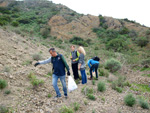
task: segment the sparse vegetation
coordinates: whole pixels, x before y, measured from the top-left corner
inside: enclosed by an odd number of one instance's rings
[[[96,100],[95,96],[92,94],[87,94],[88,99],[92,100]]]
[[[140,84],[133,83],[131,88],[130,89],[134,91],[146,92],[150,92],[150,89],[148,85]]]
[[[85,98],[84,100],[84,104],[87,105],[88,105],[88,102]]]
[[[106,70],[102,68],[100,68],[99,71],[99,76],[103,76],[108,77],[109,76],[109,72]]]
[[[31,84],[32,84],[34,88],[44,83],[44,81],[36,78],[36,76],[32,73],[31,72],[28,76],[29,80],[30,78]]]
[[[61,113],[74,113],[73,109],[64,105],[64,106],[61,107],[60,112]]]
[[[149,41],[150,29],[147,27],[145,28],[140,26],[136,23],[132,24],[131,27],[128,27],[131,21],[127,19],[119,21],[112,18],[109,18],[99,15],[100,24],[98,28],[93,29],[97,36],[97,39],[94,33],[88,30],[88,21],[87,19],[93,20],[92,15],[85,15],[77,13],[60,4],[56,5],[49,1],[45,0],[27,0],[23,1],[16,1],[8,5],[8,8],[0,8],[0,28],[2,28],[2,37],[6,35],[3,39],[12,42],[8,47],[12,47],[12,49],[8,48],[8,53],[1,51],[2,59],[0,63],[0,67],[2,67],[0,74],[0,78],[8,80],[9,87],[8,88],[4,85],[2,89],[0,83],[0,90],[2,95],[0,99],[4,105],[6,104],[9,106],[17,106],[14,112],[19,112],[18,110],[25,112],[32,110],[36,112],[46,112],[45,110],[51,109],[50,112],[70,113],[79,112],[105,112],[110,110],[107,106],[117,107],[118,112],[128,112],[132,109],[124,109],[125,104],[129,106],[134,106],[136,102],[136,100],[132,94],[141,95],[147,98],[139,100],[139,105],[135,106],[139,112],[147,112],[149,108],[149,87],[148,80],[150,76],[149,72],[150,70],[149,48],[150,46]],[[66,58],[68,65],[70,61],[70,46],[72,44],[84,46],[87,54],[85,57],[85,63],[89,59],[96,55],[100,57],[101,59],[98,71],[99,77],[97,81],[94,75],[92,80],[83,85],[79,83],[78,88],[78,92],[73,92],[69,94],[69,99],[63,98],[56,99],[50,98],[56,93],[51,84],[52,78],[52,72],[46,73],[51,69],[46,66],[38,67],[34,68],[33,63],[42,59],[42,56],[46,57],[46,48],[55,47],[60,54],[63,54]],[[0,113],[6,112],[10,113],[10,107],[0,106]],[[96,99],[101,105],[106,104],[105,109],[101,109],[93,104]],[[78,23],[86,26],[86,31],[82,34],[85,29],[79,33],[78,30]],[[126,96],[124,99],[124,103],[123,105],[121,96],[128,92],[132,92],[131,96]],[[31,72],[28,76],[29,81],[24,75],[25,74],[32,70],[37,71],[38,76]],[[59,80],[58,82],[59,88],[63,96],[63,89]],[[22,51],[22,48],[17,49],[21,44],[27,46],[24,46],[25,51]],[[28,53],[33,54],[32,59],[28,59]],[[34,54],[32,49],[39,50],[41,51],[35,54]],[[87,77],[89,77],[90,73],[86,67]],[[4,42],[2,49],[7,50]],[[117,104],[114,102],[109,102],[115,99],[117,99]],[[79,80],[74,81],[78,84],[81,79],[81,75]],[[90,27],[96,24],[95,23],[89,23]],[[45,79],[47,79],[42,87],[37,87],[43,84]],[[6,34],[10,31],[16,32],[14,33]],[[138,84],[132,83],[136,79]],[[59,20],[59,16],[65,19]],[[107,95],[109,91],[112,97]],[[56,20],[51,21],[52,18],[56,18]],[[51,108],[46,108],[45,106],[51,106]],[[130,81],[130,76],[132,73],[132,78]],[[109,80],[109,82],[105,83],[105,80]],[[71,108],[69,104],[71,98]],[[115,89],[118,93],[111,90]],[[76,18],[76,17],[84,16],[81,18]],[[12,99],[14,101],[12,105],[11,104]],[[73,24],[77,22],[77,26]],[[66,32],[65,28],[69,28]],[[139,33],[138,29],[142,29]],[[68,79],[66,75],[66,83]],[[104,92],[108,87],[108,91]],[[58,28],[61,28],[59,33]],[[115,96],[119,98],[112,98]],[[54,105],[58,102],[57,106]],[[52,25],[51,22],[55,22]],[[49,33],[53,31],[53,34]],[[129,70],[132,68],[133,66],[133,70]],[[123,92],[124,94],[118,94]],[[56,34],[56,36],[51,36]],[[127,82],[125,76],[127,77]],[[43,98],[38,98],[40,96]],[[20,102],[19,100],[23,98]],[[69,39],[70,37],[74,38]],[[132,29],[132,25],[134,29]],[[82,87],[82,91],[80,91]],[[37,61],[30,61],[35,60]],[[146,83],[148,84],[141,84]]]
[[[10,72],[11,69],[9,68],[11,67],[5,66],[4,68],[4,72]]]
[[[78,111],[80,107],[80,104],[76,102],[74,103],[73,104],[75,112],[76,111]]]
[[[7,90],[3,93],[7,95],[11,93],[11,91],[9,90]]]
[[[9,113],[9,109],[8,108],[4,106],[0,106],[0,113]]]
[[[95,85],[95,80],[92,80],[92,84]]]
[[[147,38],[143,37],[138,37],[136,40],[137,45],[141,47],[145,47],[148,43],[149,42]]]
[[[40,59],[41,61],[42,56],[39,54],[33,54],[33,60],[39,61]]]
[[[53,97],[52,96],[49,92],[48,97],[49,98]]]

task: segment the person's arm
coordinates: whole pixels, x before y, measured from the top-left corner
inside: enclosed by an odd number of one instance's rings
[[[70,51],[70,58],[72,61],[72,53]]]
[[[89,68],[91,68],[90,61],[91,60],[88,60],[88,64]]]
[[[79,59],[80,54],[77,50],[77,58],[74,60],[76,61],[80,60]]]
[[[81,67],[81,64],[79,64],[78,67],[79,71]]]
[[[61,57],[64,64],[67,70],[68,72],[69,70],[69,66],[68,66],[66,61],[63,55]]]
[[[39,61],[39,64],[46,64],[51,62],[51,57],[47,59],[42,61]]]

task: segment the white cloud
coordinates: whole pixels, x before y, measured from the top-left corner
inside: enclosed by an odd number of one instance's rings
[[[149,8],[150,1],[148,0],[49,0],[52,1],[55,3],[60,3],[79,13],[88,14],[90,14],[98,16],[100,14],[104,16],[110,16],[114,18],[128,18],[129,20],[133,20],[143,25],[150,27],[150,14],[149,16],[150,6]]]

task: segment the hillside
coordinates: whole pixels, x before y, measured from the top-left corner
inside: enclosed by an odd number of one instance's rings
[[[111,112],[115,113],[119,112],[127,113],[125,112],[132,113],[134,112],[139,113],[148,113],[148,111],[141,108],[137,105],[131,108],[126,106],[123,102],[123,99],[125,95],[132,92],[136,96],[143,96],[150,101],[149,98],[150,97],[149,92],[138,91],[134,91],[129,88],[131,87],[124,87],[123,93],[119,93],[112,89],[111,88],[111,83],[106,82],[106,86],[107,88],[105,92],[97,92],[97,85],[98,81],[96,81],[95,85],[92,85],[92,81],[88,81],[87,85],[78,84],[78,89],[69,94],[69,98],[67,100],[63,97],[58,100],[53,99],[53,96],[55,96],[55,92],[52,86],[52,77],[47,74],[51,71],[51,65],[48,64],[35,67],[33,65],[36,61],[32,59],[33,55],[39,53],[42,55],[42,59],[45,59],[49,57],[48,48],[39,44],[37,47],[38,41],[34,44],[32,39],[29,39],[8,31],[4,31],[0,28],[0,50],[1,48],[0,55],[0,65],[1,69],[0,78],[5,79],[8,83],[8,87],[3,90],[1,90],[0,95],[0,101],[1,99],[0,106],[10,107],[12,111],[19,113],[28,112],[33,113],[37,113],[37,112],[41,113],[48,112],[56,113],[65,105],[69,107],[73,107],[73,103],[77,103],[80,104],[79,110],[76,112],[83,113],[90,113],[94,110],[101,113],[101,112],[106,113]],[[120,72],[123,75],[127,77],[127,81],[131,83],[135,83],[139,84],[140,83],[147,84],[150,79],[149,77],[140,76],[149,72],[145,72],[133,71],[128,68],[124,66]],[[86,86],[94,90],[94,94],[97,99],[94,101],[90,100],[80,91]],[[44,84],[37,87],[38,88],[33,88],[28,75],[34,73],[39,80],[44,80]],[[111,74],[110,73],[108,78],[100,75],[99,80],[100,81],[114,80],[118,78]],[[66,54],[66,52],[61,50],[57,48],[60,53]],[[4,92],[8,90],[12,92],[9,95]],[[62,89],[59,81],[59,86],[62,93]],[[133,88],[138,86],[131,85]],[[68,58],[67,60],[68,64],[70,61]],[[48,97],[49,93],[52,97]]]
[[[87,15],[79,14],[72,10],[61,4],[55,4],[46,0],[26,0],[22,1],[8,0],[0,0],[0,100],[0,112],[21,113],[65,113],[70,110],[70,113],[74,112],[77,113],[149,113],[150,101],[150,90],[149,86],[150,82],[150,28],[141,25],[136,22],[125,19],[120,20],[111,17]],[[33,66],[37,61],[46,59],[50,57],[48,49],[54,46],[59,53],[63,54],[70,68],[71,68],[69,55],[71,50],[70,47],[73,43],[78,48],[81,44],[85,49],[87,54],[85,57],[85,63],[92,57],[96,55],[100,57],[100,65],[98,70],[99,76],[99,80],[88,81],[87,85],[83,85],[77,81],[78,89],[68,94],[69,96],[67,100],[63,97],[57,100],[53,98],[56,94],[52,85],[52,68],[51,64],[42,65],[35,67]],[[136,104],[131,107],[127,106],[124,101],[125,95],[132,94],[136,100]],[[102,92],[98,90],[98,85],[101,81],[106,85],[106,90]],[[118,64],[113,63],[109,68],[105,65],[113,58]],[[8,85],[5,87],[1,87],[3,82],[1,80],[5,80]],[[121,66],[115,71],[111,71],[112,68],[117,66]],[[87,77],[90,77],[88,66],[86,69]],[[58,83],[61,93],[63,93],[60,81]],[[68,82],[68,77],[66,77],[66,81]],[[72,69],[71,72],[71,77],[72,76]]]

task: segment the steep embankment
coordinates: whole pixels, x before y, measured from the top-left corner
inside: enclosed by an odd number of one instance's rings
[[[58,83],[60,90],[62,94],[62,98],[56,100],[52,98],[56,95],[52,85],[52,77],[46,74],[51,70],[51,66],[49,64],[36,67],[32,66],[36,61],[32,59],[32,55],[39,53],[41,54],[43,58],[41,60],[49,57],[48,48],[47,48],[39,43],[34,41],[32,38],[22,37],[11,32],[5,31],[1,29],[0,30],[0,79],[5,79],[8,83],[8,87],[0,91],[0,106],[6,106],[11,108],[18,113],[48,113],[48,112],[52,113],[56,113],[65,105],[69,107],[74,107],[73,103],[78,103],[80,107],[77,113],[90,113],[93,111],[100,113],[115,113],[119,112],[128,113],[146,113],[150,112],[141,108],[137,105],[133,107],[128,107],[124,104],[123,99],[125,95],[131,92],[135,95],[142,95],[148,98],[150,97],[149,93],[140,94],[136,91],[132,91],[129,87],[125,87],[122,93],[119,93],[112,89],[109,82],[106,82],[106,91],[102,93],[102,92],[97,91],[97,83],[102,80],[103,81],[107,81],[108,78],[112,80],[117,78],[110,74],[109,78],[103,77],[99,77],[99,81],[95,81],[95,85],[92,85],[92,82],[88,80],[88,83],[85,85],[79,84],[78,89],[68,94],[70,98],[66,99],[64,98],[62,88],[60,81]],[[44,84],[34,89],[31,84],[28,76],[32,71],[38,79],[44,80]],[[86,86],[94,90],[93,94],[96,98],[95,101],[90,100],[80,91]],[[126,75],[129,81],[131,77],[127,76],[131,74],[130,70],[123,68],[120,73],[123,73],[127,71]],[[4,91],[9,90],[12,92],[7,96]],[[58,51],[64,54],[67,53],[62,50],[57,48]],[[49,93],[52,97],[48,98]],[[67,59],[68,64],[69,63],[69,59]],[[135,72],[136,75],[139,72]],[[86,93],[86,89],[84,92]]]
[[[97,36],[92,32],[92,28],[100,26],[99,25],[99,21],[98,17],[90,15],[86,15],[88,16],[83,16],[78,19],[77,18],[74,20],[68,23],[66,19],[61,16],[54,16],[50,19],[48,24],[51,26],[51,35],[56,36],[59,38],[64,39],[69,39],[73,37],[74,36],[79,36],[85,39],[88,38],[94,38]]]

